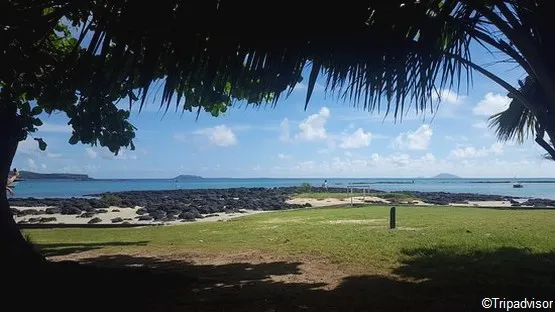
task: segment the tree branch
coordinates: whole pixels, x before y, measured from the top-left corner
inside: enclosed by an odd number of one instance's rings
[[[555,149],[548,143],[543,139],[543,134],[541,137],[539,133],[538,133],[536,137],[535,142],[548,152],[552,160],[555,160]]]

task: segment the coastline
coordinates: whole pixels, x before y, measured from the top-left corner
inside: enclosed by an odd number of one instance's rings
[[[351,205],[351,197],[342,198],[298,198],[299,187],[277,188],[198,189],[194,190],[137,191],[96,194],[81,198],[48,198],[44,199],[28,198],[9,199],[16,222],[23,225],[27,224],[102,225],[136,225],[172,225],[190,222],[207,222],[226,221],[241,217],[270,211],[319,207]],[[430,192],[401,192],[412,199],[407,200],[391,199],[388,192],[371,190],[366,196],[352,196],[352,203],[357,206],[364,205],[399,205],[476,207],[513,209],[536,209],[540,208],[555,209],[555,201],[546,199],[521,199],[509,196],[462,193]],[[312,193],[345,193],[345,188],[311,188]]]

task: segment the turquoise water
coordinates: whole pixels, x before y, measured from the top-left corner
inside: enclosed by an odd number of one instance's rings
[[[172,180],[155,179],[113,180],[74,181],[62,180],[32,180],[19,182],[14,190],[16,193],[15,197],[33,197],[37,198],[50,197],[76,197],[95,193],[137,190],[164,190],[187,189],[217,189],[243,187],[273,187],[298,186],[302,183],[307,182],[314,186],[320,186],[324,179],[208,179],[175,182]],[[525,179],[523,188],[518,189],[512,187],[512,179],[451,179],[447,180],[437,179],[328,179],[328,187],[347,187],[352,183],[359,187],[365,185],[372,189],[388,191],[415,191],[489,194],[494,195],[508,195],[518,197],[530,197],[555,199],[555,179]]]

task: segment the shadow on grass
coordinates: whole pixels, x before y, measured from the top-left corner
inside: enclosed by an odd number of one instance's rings
[[[120,255],[102,256],[83,260],[81,265],[71,262],[51,263],[46,271],[23,288],[25,292],[41,296],[40,307],[45,308],[49,303],[58,310],[65,307],[76,310],[163,311],[403,311],[477,311],[482,310],[481,301],[483,297],[495,297],[515,299],[531,298],[555,300],[555,257],[554,253],[535,254],[524,249],[506,248],[484,252],[464,252],[454,247],[439,247],[434,249],[407,249],[400,260],[401,264],[390,276],[351,276],[344,279],[339,286],[331,290],[322,289],[323,284],[309,281],[303,282],[287,277],[302,274],[299,262],[235,263],[216,265],[197,265],[189,262],[156,258]],[[53,282],[60,283],[57,287],[52,287]]]
[[[80,242],[72,243],[65,243],[43,244],[34,244],[41,252],[45,257],[60,256],[76,253],[99,249],[106,247],[129,246],[145,246],[149,241],[139,241],[137,242],[116,242],[94,243],[78,243]]]

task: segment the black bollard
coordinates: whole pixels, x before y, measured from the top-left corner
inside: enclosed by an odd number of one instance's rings
[[[396,226],[396,208],[394,207],[393,206],[390,210],[390,229],[394,229]]]

